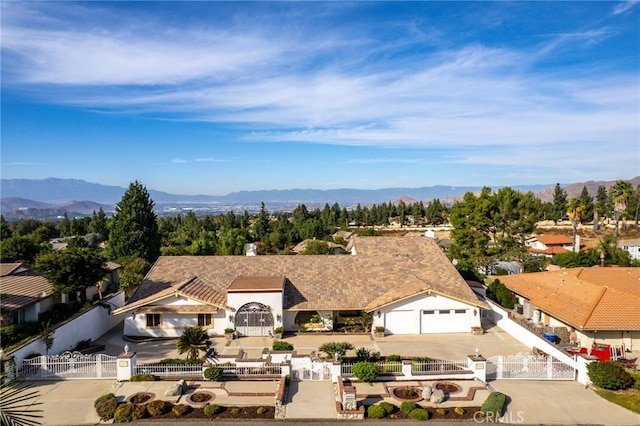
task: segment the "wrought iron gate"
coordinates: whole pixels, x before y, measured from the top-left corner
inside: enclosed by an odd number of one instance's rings
[[[300,381],[332,381],[332,364],[333,363],[321,360],[314,360],[304,357],[306,358],[293,358],[291,364],[291,376],[293,380]]]
[[[522,353],[517,355],[497,356],[491,357],[487,359],[487,380],[504,379],[529,380],[575,380],[576,374],[575,368],[551,356],[538,356],[526,353]]]
[[[254,302],[243,305],[237,312],[235,318],[236,331],[239,336],[268,336],[272,334],[274,326],[274,320],[273,315],[268,307],[258,302]]]
[[[21,373],[27,376],[31,379],[67,379],[116,378],[117,374],[116,368],[116,363],[117,357],[103,354],[96,354],[86,355],[79,352],[65,352],[59,355],[41,356],[23,360]]]

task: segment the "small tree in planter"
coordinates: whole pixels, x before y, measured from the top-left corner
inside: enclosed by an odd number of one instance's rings
[[[353,374],[360,380],[364,382],[370,382],[374,380],[379,376],[380,372],[380,368],[377,364],[366,361],[362,361],[355,364],[352,369]]]
[[[347,351],[355,348],[351,343],[347,342],[329,342],[320,346],[319,350],[326,353],[330,357],[336,360],[336,361],[345,356]]]
[[[235,331],[234,328],[233,328],[227,327],[229,328],[225,328],[224,333],[227,340],[233,340]]]
[[[206,352],[211,344],[206,331],[200,327],[189,327],[184,329],[183,333],[178,340],[176,344],[177,348],[179,354],[187,353],[187,359],[192,360],[198,359],[199,352],[202,351]]]
[[[282,339],[283,334],[284,332],[284,328],[281,326],[274,328],[274,338],[277,339]]]

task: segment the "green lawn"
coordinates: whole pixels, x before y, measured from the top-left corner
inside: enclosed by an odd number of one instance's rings
[[[621,406],[632,411],[636,413],[640,413],[640,393],[632,391],[628,391],[628,393],[619,393],[611,391],[601,389],[597,389],[596,393],[605,399],[611,402]]]

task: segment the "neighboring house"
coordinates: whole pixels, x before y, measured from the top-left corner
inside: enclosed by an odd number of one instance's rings
[[[202,326],[212,335],[222,335],[227,327],[234,328],[239,335],[270,335],[274,327],[282,325],[287,330],[296,330],[298,325],[307,324],[312,317],[324,319],[326,328],[330,328],[334,321],[357,316],[363,311],[371,313],[374,327],[383,325],[387,333],[398,334],[469,332],[480,325],[479,309],[489,309],[488,305],[477,297],[434,241],[428,238],[378,237],[354,237],[352,255],[336,256],[256,256],[160,257],[126,305],[113,313],[130,312],[125,318],[124,334],[134,336],[178,337],[187,326]]]
[[[574,251],[573,237],[559,234],[544,234],[531,237],[525,241],[525,245],[530,253],[533,253],[543,255],[547,257],[552,257],[560,253],[564,253]],[[579,235],[576,235],[576,246],[580,248],[580,239]]]
[[[499,277],[500,281],[519,297],[524,317],[529,318],[536,324],[554,327],[567,327],[569,332],[575,331],[577,339],[583,347],[590,347],[594,342],[615,345],[623,344],[630,350],[640,350],[640,268],[599,267],[574,268],[543,272],[504,276]]]
[[[0,322],[1,326],[27,322],[38,321],[40,314],[51,309],[59,299],[54,296],[52,283],[41,275],[21,263],[1,263],[0,268]]]
[[[0,301],[1,325],[17,324],[27,322],[39,321],[40,314],[51,310],[56,303],[66,303],[72,300],[78,300],[80,295],[54,294],[52,283],[40,273],[34,271],[24,264],[20,263],[1,263],[0,268]],[[108,272],[101,284],[100,289],[102,294],[116,292],[119,284],[119,271],[121,266],[112,262],[107,262],[106,267]],[[98,286],[87,286],[86,293],[88,300],[99,297]]]
[[[618,241],[617,247],[624,250],[628,252],[633,260],[640,260],[640,239],[636,239],[630,240]]]

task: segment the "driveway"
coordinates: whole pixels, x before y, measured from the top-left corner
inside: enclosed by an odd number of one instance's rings
[[[511,398],[503,423],[539,424],[550,425],[632,425],[636,426],[640,424],[640,415],[609,402],[600,397],[596,393],[573,381],[532,381],[498,380],[491,383],[495,390],[504,393]]]

